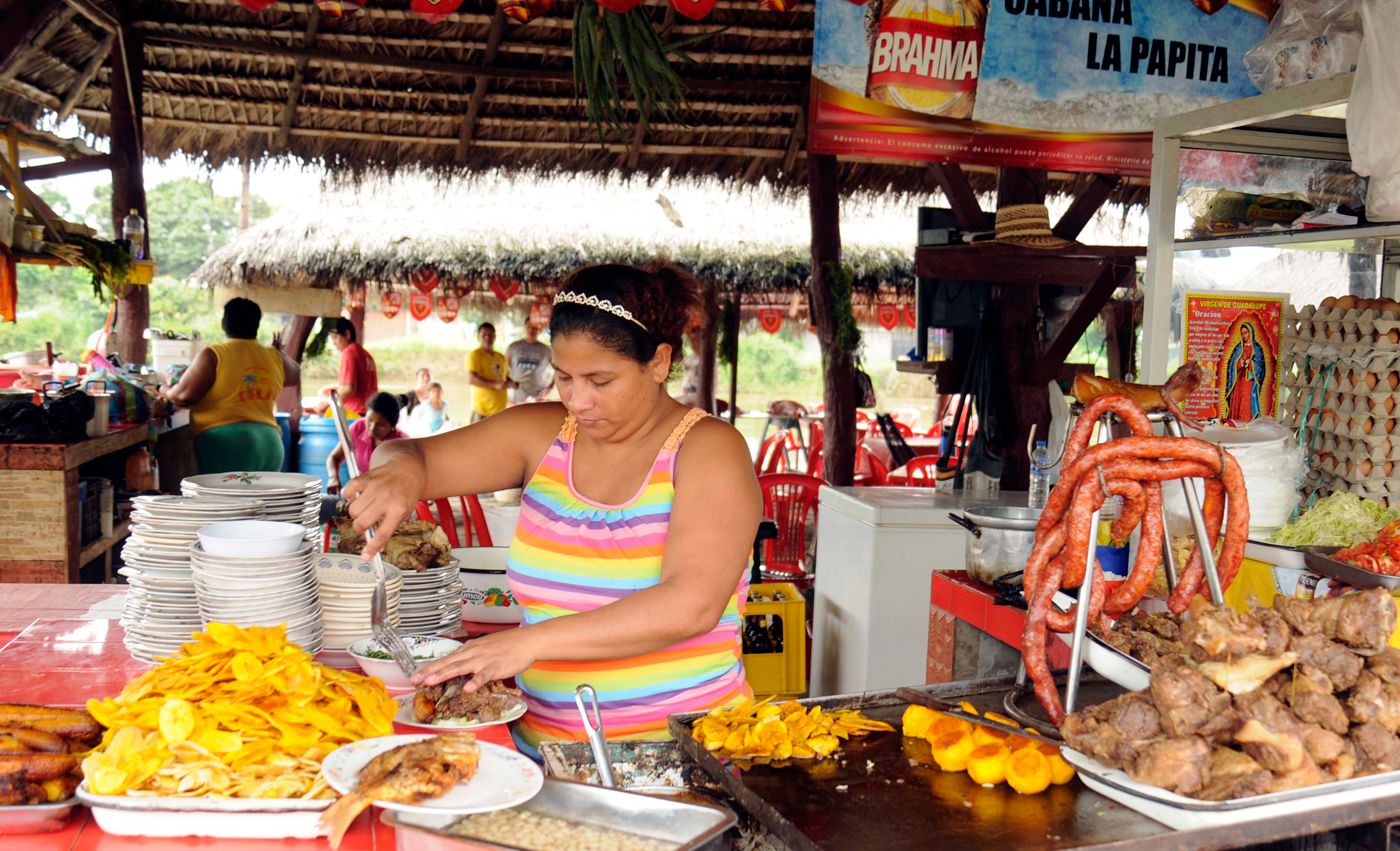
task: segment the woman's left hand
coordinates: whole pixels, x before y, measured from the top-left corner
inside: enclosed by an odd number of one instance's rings
[[[471,679],[463,687],[464,691],[470,693],[494,681],[503,680],[516,676],[531,666],[538,658],[533,645],[533,637],[529,628],[516,628],[469,641],[453,654],[433,662],[420,669],[411,679],[414,685],[432,685],[457,677],[470,675]]]

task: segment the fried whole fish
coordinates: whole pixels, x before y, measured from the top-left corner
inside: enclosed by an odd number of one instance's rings
[[[373,758],[361,771],[356,787],[337,801],[323,813],[320,824],[328,829],[331,847],[335,849],[357,816],[374,802],[417,803],[439,797],[460,783],[468,781],[475,775],[480,757],[480,750],[473,732],[442,735],[397,747]]]

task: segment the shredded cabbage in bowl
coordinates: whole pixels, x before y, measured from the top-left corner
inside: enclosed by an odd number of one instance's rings
[[[1321,500],[1297,519],[1285,526],[1272,536],[1271,543],[1287,546],[1328,546],[1347,547],[1373,539],[1383,526],[1400,517],[1400,508],[1388,509],[1378,502],[1363,499],[1352,493],[1338,492]]]

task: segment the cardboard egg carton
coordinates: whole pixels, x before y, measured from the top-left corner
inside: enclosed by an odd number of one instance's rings
[[[1400,498],[1400,479],[1372,479],[1365,482],[1350,482],[1338,477],[1323,473],[1323,488],[1331,492],[1349,492],[1365,498],[1381,502],[1388,507]]]
[[[1400,417],[1377,417],[1372,415],[1355,413],[1343,415],[1332,409],[1323,409],[1319,416],[1319,428],[1321,432],[1331,434],[1370,444],[1382,442],[1389,435],[1400,433]]]
[[[1395,461],[1374,461],[1357,453],[1320,453],[1314,456],[1313,468],[1349,484],[1364,484],[1391,481],[1397,482],[1395,491],[1400,494],[1400,464]]]
[[[1313,453],[1349,457],[1356,460],[1365,459],[1370,460],[1373,464],[1391,461],[1400,461],[1400,436],[1393,435],[1374,442],[1355,441],[1335,434],[1322,433],[1312,443]]]

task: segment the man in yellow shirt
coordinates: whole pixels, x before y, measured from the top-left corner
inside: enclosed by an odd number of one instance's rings
[[[469,381],[472,386],[472,411],[471,422],[475,423],[504,409],[507,405],[507,391],[510,384],[508,377],[508,362],[504,355],[494,350],[496,331],[492,323],[484,322],[478,326],[477,336],[480,346],[468,355],[467,368]]]

